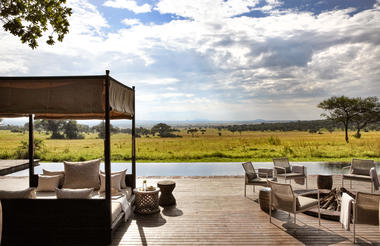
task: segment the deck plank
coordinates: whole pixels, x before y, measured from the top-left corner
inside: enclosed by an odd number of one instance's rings
[[[293,217],[282,211],[274,212],[273,224],[269,223],[267,214],[261,210],[257,202],[258,194],[252,192],[251,187],[247,187],[249,192],[246,199],[243,195],[243,187],[244,179],[240,177],[226,178],[175,178],[176,186],[174,193],[177,200],[177,206],[169,209],[161,209],[159,214],[147,216],[135,215],[129,223],[123,225],[116,231],[112,245],[254,245],[352,245],[353,236],[352,232],[344,231],[339,223],[334,221],[322,220],[322,226],[318,227],[318,219],[304,214],[297,214],[297,224],[293,224]],[[358,243],[380,245],[380,235],[378,226],[358,225],[357,230],[359,236]],[[370,191],[369,183],[353,182],[354,191]],[[309,176],[309,187],[316,188],[316,176]],[[334,186],[340,186],[342,180],[337,174],[334,178]],[[148,185],[155,185],[160,179],[149,178]],[[303,189],[305,186],[294,185],[294,189]],[[139,186],[143,183],[141,178],[136,181]]]

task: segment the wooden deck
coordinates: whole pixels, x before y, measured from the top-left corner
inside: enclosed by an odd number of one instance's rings
[[[246,199],[243,195],[243,187],[244,179],[240,177],[194,178],[178,178],[170,178],[177,183],[174,192],[177,202],[177,207],[161,209],[160,213],[146,216],[136,215],[128,222],[121,225],[115,233],[111,246],[122,245],[281,245],[352,245],[353,239],[352,232],[344,231],[339,223],[334,221],[322,220],[319,228],[317,218],[302,214],[297,215],[297,224],[292,224],[292,214],[289,218],[287,213],[280,211],[275,212],[271,224],[266,213],[260,210],[259,204],[257,203],[258,193],[253,194],[251,187],[247,187],[249,192]],[[357,232],[359,245],[380,245],[380,234],[378,226],[358,225]],[[0,177],[0,188],[18,189],[28,185],[27,179],[18,177]],[[361,182],[353,182],[354,191],[370,191],[369,184]],[[147,178],[148,185],[156,185],[157,181],[169,178],[161,178]],[[316,187],[316,176],[309,176],[309,187]],[[339,176],[334,176],[334,186],[340,186],[341,180]],[[142,178],[138,178],[137,182],[138,186],[142,185]],[[301,189],[305,186],[293,185],[295,189]],[[348,181],[346,187],[350,187]]]
[[[292,223],[292,214],[289,218],[287,213],[280,211],[274,213],[273,225],[269,223],[267,214],[261,211],[257,202],[258,193],[253,194],[251,187],[247,187],[249,196],[244,199],[243,192],[244,178],[175,178],[176,186],[174,193],[177,200],[177,207],[163,210],[158,214],[147,216],[135,215],[131,221],[121,226],[116,233],[112,245],[280,245],[329,245],[352,244],[353,236],[352,232],[344,231],[338,222],[323,220],[320,228],[318,225],[318,219],[304,214],[297,215],[297,224]],[[359,225],[357,228],[358,240],[360,244],[380,245],[380,234],[378,226]],[[354,190],[370,191],[370,186],[365,183],[353,182]],[[316,187],[316,176],[310,176],[309,183],[311,188]],[[337,175],[334,179],[334,186],[340,186],[341,178]],[[147,179],[148,185],[156,185],[157,181],[162,179],[152,179]],[[138,179],[137,185],[142,185],[142,179]],[[295,189],[304,187],[295,185]]]
[[[19,171],[23,170],[28,169],[29,165],[29,160],[27,159],[24,159],[20,160],[0,160],[0,176],[6,175]],[[34,166],[40,165],[39,164],[39,160],[34,160]]]

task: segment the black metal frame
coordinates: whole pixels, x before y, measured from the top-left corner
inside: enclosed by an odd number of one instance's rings
[[[82,244],[109,244],[112,240],[112,233],[115,226],[122,220],[121,215],[116,222],[112,222],[111,205],[111,175],[110,132],[110,110],[109,93],[110,79],[120,84],[122,84],[109,76],[109,70],[106,70],[106,76],[63,76],[41,77],[16,77],[15,79],[36,79],[87,78],[94,78],[105,77],[105,116],[104,114],[105,126],[104,155],[105,161],[105,199],[93,200],[77,199],[79,200],[56,200],[44,199],[30,200],[26,199],[2,200],[4,225],[2,244],[18,244],[21,242],[36,242],[47,245],[64,243],[65,244],[79,242]],[[29,187],[36,187],[38,184],[38,176],[34,174],[34,146],[33,115],[29,115]],[[126,181],[132,188],[136,188],[136,162],[135,139],[135,86],[131,88],[123,85],[129,89],[133,90],[133,109],[134,113],[132,117],[132,175],[126,175]],[[57,222],[55,227],[48,223],[52,222],[41,216],[47,216],[51,219],[55,216]],[[45,233],[49,235],[46,241],[41,241],[40,237]],[[14,79],[12,78],[0,77],[0,79]],[[36,236],[36,230],[41,232]],[[25,211],[21,207],[29,208]],[[25,223],[25,216],[29,219]],[[66,240],[60,241],[63,236]],[[101,215],[93,215],[94,212]],[[89,212],[83,214],[84,210]],[[23,226],[16,226],[23,223]]]

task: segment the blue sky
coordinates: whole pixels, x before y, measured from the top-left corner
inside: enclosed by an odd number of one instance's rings
[[[294,0],[288,1],[272,0],[167,0],[141,1],[125,0],[68,0],[67,5],[74,9],[70,20],[70,32],[62,42],[51,47],[44,44],[44,37],[40,41],[40,46],[34,51],[26,45],[20,43],[18,39],[0,29],[0,76],[49,75],[83,75],[102,74],[109,68],[112,76],[128,85],[135,85],[137,96],[136,108],[138,120],[190,120],[197,119],[220,120],[304,120],[319,119],[321,111],[315,106],[321,101],[333,95],[360,96],[380,96],[380,0]]]

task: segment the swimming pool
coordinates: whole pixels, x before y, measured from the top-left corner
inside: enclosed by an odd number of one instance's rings
[[[243,175],[244,171],[240,162],[200,162],[195,163],[136,163],[136,175],[139,176],[230,176]],[[307,167],[307,175],[320,174],[342,174],[342,167],[349,165],[349,164],[318,162],[292,162],[292,164],[303,165]],[[35,174],[41,174],[43,169],[54,171],[63,170],[64,168],[63,163],[54,162],[50,163],[40,163],[40,166],[35,167]],[[131,163],[112,163],[112,171],[119,171],[128,168],[127,173],[131,173]],[[253,162],[254,168],[273,168],[273,163],[271,162]],[[24,170],[8,175],[11,176],[28,176],[28,170]],[[378,162],[376,165],[378,174],[380,170],[380,166]],[[101,169],[104,170],[104,163],[101,164]]]

